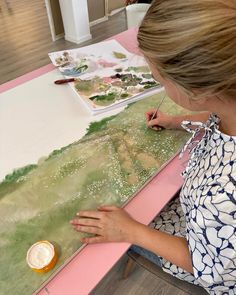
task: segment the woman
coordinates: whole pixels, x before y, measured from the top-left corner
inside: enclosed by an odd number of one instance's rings
[[[158,130],[160,126],[166,128],[181,128],[181,122],[185,119],[183,127],[194,134],[192,141],[196,141],[195,136],[203,131],[203,137],[194,148],[188,144],[191,149],[191,157],[183,176],[185,180],[180,193],[180,198],[176,199],[156,218],[153,228],[142,225],[133,219],[122,209],[112,206],[102,206],[96,211],[87,211],[79,212],[79,217],[71,221],[76,230],[95,234],[97,236],[81,239],[86,243],[111,242],[128,242],[138,246],[137,251],[141,250],[148,253],[145,249],[151,251],[160,265],[167,271],[177,277],[202,286],[211,294],[236,294],[236,128],[236,1],[230,0],[197,0],[193,1],[171,0],[155,0],[152,4],[139,29],[138,38],[139,46],[151,68],[154,78],[164,86],[169,97],[178,104],[189,110],[199,113],[183,117],[173,117],[159,112],[156,118],[151,120],[154,110],[147,111],[147,125]],[[199,121],[194,123],[185,120]]]

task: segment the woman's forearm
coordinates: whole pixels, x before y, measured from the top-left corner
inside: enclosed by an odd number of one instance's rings
[[[144,248],[164,258],[174,264],[178,266],[191,273],[193,273],[192,263],[187,241],[185,238],[174,236],[148,227],[144,225],[140,224],[140,225],[134,233],[132,243],[139,246]]]

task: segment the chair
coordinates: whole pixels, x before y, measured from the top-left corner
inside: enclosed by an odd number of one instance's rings
[[[123,274],[123,278],[125,279],[129,276],[133,269],[136,263],[137,264],[144,268],[156,276],[165,281],[169,284],[188,294],[195,295],[207,295],[208,293],[202,288],[198,286],[189,283],[185,281],[180,280],[173,276],[163,271],[161,267],[158,266],[142,256],[133,251],[129,251],[128,254],[128,259]]]

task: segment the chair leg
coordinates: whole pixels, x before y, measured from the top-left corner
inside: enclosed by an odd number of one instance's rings
[[[122,278],[124,279],[128,278],[129,274],[130,275],[134,268],[136,263],[135,262],[132,258],[128,257],[128,259],[126,263],[125,268],[124,267]]]

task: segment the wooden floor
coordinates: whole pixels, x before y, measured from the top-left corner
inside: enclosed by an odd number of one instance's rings
[[[47,18],[45,5],[43,0],[8,0],[8,6],[5,1],[1,0],[0,6],[0,84],[1,84],[50,63],[48,56],[48,52],[78,47],[78,45],[68,42],[63,39],[53,42],[52,41]],[[147,295],[151,294],[181,295],[188,294],[181,291],[162,279],[153,275],[142,268],[137,267],[131,277],[125,280],[121,280],[122,271],[125,261],[124,257],[96,288],[91,294],[95,295]],[[93,38],[91,41],[81,44],[80,46],[101,41],[126,29],[126,22],[125,13],[122,12],[109,18],[109,21],[102,23],[92,27],[91,31]]]
[[[136,265],[134,270],[127,279],[123,279],[122,276],[123,270],[127,260],[126,254],[121,259],[115,266],[108,274],[97,286],[89,295],[192,295],[192,293],[186,292],[181,288],[181,280],[179,287],[172,285],[171,280],[171,275],[167,278],[163,278],[161,275],[157,276],[154,275],[140,266]],[[198,295],[202,295],[200,292]]]
[[[1,0],[0,3],[0,84],[6,82],[40,67],[50,63],[48,56],[48,52],[67,49],[70,49],[101,41],[113,35],[126,30],[126,21],[124,12],[118,14],[111,17],[109,21],[101,23],[91,28],[91,32],[93,39],[79,45],[61,39],[55,42],[52,42],[46,11],[44,0],[8,0],[8,6],[5,1]]]

